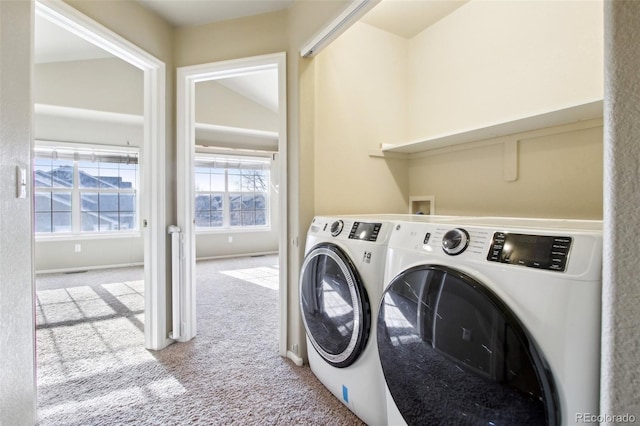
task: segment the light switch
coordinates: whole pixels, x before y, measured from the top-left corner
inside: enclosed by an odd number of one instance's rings
[[[26,170],[25,168],[16,165],[16,182],[17,198],[26,198],[27,183]]]

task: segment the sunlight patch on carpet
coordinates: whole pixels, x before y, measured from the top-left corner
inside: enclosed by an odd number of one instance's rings
[[[221,273],[235,278],[273,290],[279,290],[279,271],[277,268],[269,267],[258,267],[256,268],[239,269],[226,271],[221,271]]]

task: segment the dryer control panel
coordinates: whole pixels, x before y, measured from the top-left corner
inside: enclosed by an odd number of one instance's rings
[[[487,258],[488,261],[512,264],[563,272],[566,268],[568,255],[572,242],[572,238],[564,236],[547,236],[513,233],[495,232]]]
[[[375,242],[377,240],[382,224],[380,223],[374,223],[360,222],[356,221],[353,225],[349,235],[349,239],[355,239]]]

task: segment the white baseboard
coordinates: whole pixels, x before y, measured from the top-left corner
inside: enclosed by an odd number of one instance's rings
[[[293,361],[296,365],[301,366],[305,365],[304,364],[303,359],[297,355],[290,351],[287,351],[287,358],[288,358]]]
[[[39,270],[35,271],[35,275],[42,274],[62,273],[75,272],[80,272],[92,270],[111,269],[115,268],[143,266],[143,262],[133,262],[135,263],[117,264],[105,265],[95,266],[77,267],[57,269]]]
[[[218,256],[201,257],[197,257],[195,261],[201,261],[212,260],[245,257],[259,256],[268,255],[275,255],[279,254],[279,251],[268,251],[266,252],[244,253],[233,254]]]

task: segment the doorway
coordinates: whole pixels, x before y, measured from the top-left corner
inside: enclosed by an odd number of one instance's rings
[[[276,162],[270,173],[271,186],[276,188],[277,197],[275,209],[277,216],[273,218],[279,225],[276,237],[279,257],[279,354],[286,357],[287,281],[286,254],[287,242],[286,229],[287,199],[286,174],[287,164],[286,104],[286,53],[273,54],[179,68],[177,74],[177,118],[178,222],[182,235],[182,259],[179,309],[174,311],[174,321],[180,320],[180,341],[187,341],[196,336],[196,231],[203,217],[201,208],[196,206],[196,175],[194,171],[202,153],[213,148],[216,155],[225,154],[236,160],[249,154],[255,157],[271,158],[270,162]],[[277,103],[276,131],[265,130],[244,132],[233,126],[204,126],[198,122],[196,110],[196,86],[211,82],[222,83],[237,82],[241,79],[269,75],[274,75],[277,86],[275,96]],[[240,135],[244,140],[251,139],[253,146],[233,149],[238,146],[229,141],[225,144],[215,143],[208,147],[198,139],[196,133],[204,128],[206,130],[225,133],[227,137]],[[234,214],[220,203],[220,213],[211,210],[205,217],[218,217],[223,228],[231,231],[237,224],[224,221]],[[252,221],[253,226],[266,227],[268,222],[254,208]],[[269,145],[268,138],[273,138],[273,145],[266,149],[264,144]],[[263,179],[253,172],[253,178],[256,182]],[[228,235],[227,241],[232,241],[234,235]],[[257,167],[254,159],[252,169]],[[251,200],[257,200],[254,193]]]
[[[166,327],[166,274],[164,264],[164,258],[166,249],[165,220],[164,174],[165,154],[164,114],[165,64],[63,2],[35,2],[36,16],[50,24],[59,28],[125,62],[142,71],[143,110],[139,125],[142,126],[141,145],[139,149],[140,168],[139,177],[138,228],[142,238],[144,271],[144,335],[145,347],[149,349],[161,349],[169,344]],[[74,243],[74,251],[82,250],[82,244]],[[57,157],[55,150],[51,156]]]

